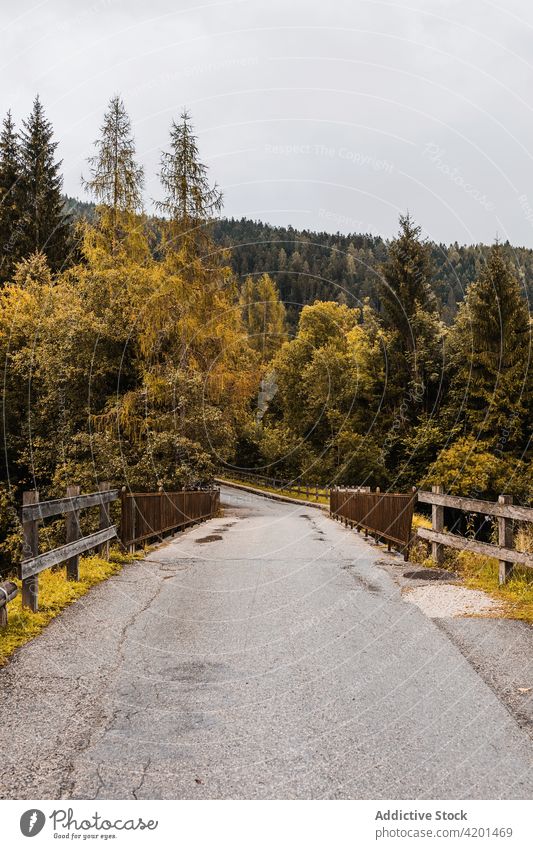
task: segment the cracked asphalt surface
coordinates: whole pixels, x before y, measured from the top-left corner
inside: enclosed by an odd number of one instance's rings
[[[1,798],[531,798],[533,787],[533,745],[530,738],[445,632],[414,606],[403,601],[397,584],[376,563],[381,553],[315,508],[277,502],[223,487],[224,514],[175,538],[79,599],[0,671],[0,725],[3,739],[0,780]]]

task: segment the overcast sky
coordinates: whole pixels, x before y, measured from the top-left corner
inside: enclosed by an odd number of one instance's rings
[[[160,151],[166,145],[171,118],[187,106],[192,113],[204,160],[225,194],[225,214],[320,230],[369,232],[389,237],[396,231],[398,214],[408,208],[432,240],[447,242],[490,242],[496,234],[516,245],[533,245],[533,7],[525,0],[417,0],[382,2],[375,0],[236,0],[206,3],[177,0],[2,0],[0,7],[2,36],[0,92],[2,114],[11,108],[18,123],[27,114],[38,91],[56,131],[67,193],[84,198],[79,182],[110,95],[120,92],[132,119],[139,159],[146,168],[146,209],[160,196],[157,174]]]

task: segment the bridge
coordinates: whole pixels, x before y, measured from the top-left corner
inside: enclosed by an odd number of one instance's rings
[[[2,798],[530,798],[533,788],[532,739],[481,667],[468,659],[467,637],[481,649],[478,631],[430,619],[416,606],[407,602],[382,557],[404,564],[401,555],[387,552],[329,517],[321,506],[280,502],[223,485],[221,493],[223,513],[151,550],[144,560],[130,564],[65,610],[40,636],[22,648],[0,672],[0,723],[4,739],[0,788]],[[510,654],[504,664],[509,675],[514,661]]]

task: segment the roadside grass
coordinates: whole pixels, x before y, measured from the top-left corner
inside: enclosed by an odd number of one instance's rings
[[[420,527],[424,528],[431,529],[432,525],[431,520],[425,516],[417,513],[413,515],[412,525],[415,530]]]
[[[299,500],[303,501],[316,503],[329,504],[329,497],[322,492],[319,487],[319,496],[317,501],[314,492],[314,488],[310,492],[309,499],[305,493],[298,494],[288,489],[282,489],[270,487],[260,484],[247,482],[236,478],[232,478],[225,476],[218,479],[249,487],[269,493],[283,495]]]
[[[8,606],[8,626],[4,629],[0,629],[0,666],[4,665],[15,650],[41,633],[48,623],[54,618],[67,606],[88,592],[91,587],[118,573],[124,564],[139,558],[137,555],[126,555],[113,550],[108,561],[96,556],[81,558],[79,567],[80,581],[66,581],[64,567],[56,571],[46,570],[39,575],[39,611],[35,613],[21,607],[21,581],[14,579],[20,591],[17,596]]]
[[[533,569],[516,565],[511,577],[505,585],[500,587],[498,577],[499,567],[497,559],[467,551],[457,551],[445,548],[443,565],[439,567],[455,572],[466,587],[484,591],[502,603],[501,614],[505,617],[533,623]],[[428,554],[428,546],[421,540],[414,545],[409,559],[421,564],[426,568],[436,568],[436,563]],[[529,537],[519,530],[515,542],[518,550],[525,550],[524,545],[530,546]]]

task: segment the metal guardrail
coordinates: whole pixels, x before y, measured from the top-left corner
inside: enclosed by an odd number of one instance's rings
[[[313,500],[318,501],[322,498],[329,498],[329,488],[321,487],[316,484],[309,484],[294,480],[289,481],[276,478],[263,476],[252,473],[237,471],[225,470],[219,474],[222,479],[227,477],[229,482],[233,481],[265,488],[279,493],[298,497],[305,498],[309,501]]]

